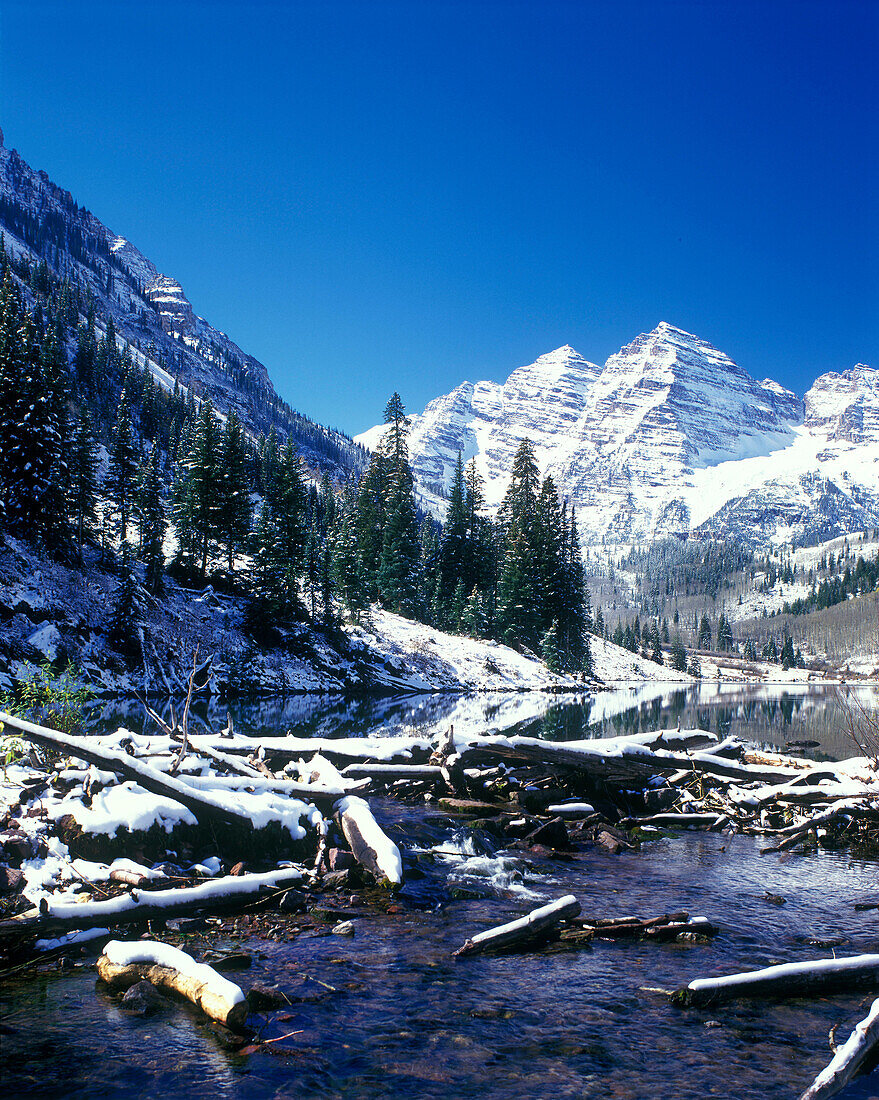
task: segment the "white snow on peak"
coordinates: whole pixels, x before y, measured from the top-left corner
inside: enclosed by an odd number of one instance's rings
[[[770,378],[758,382],[734,360],[701,338],[663,321],[610,356],[601,368],[566,344],[513,371],[504,383],[466,382],[430,402],[422,413],[411,417],[410,454],[423,500],[442,516],[458,453],[474,462],[484,480],[487,506],[496,509],[505,491],[514,454],[522,437],[532,440],[542,474],[551,474],[562,492],[574,504],[585,540],[629,543],[633,539],[687,533],[698,527],[715,534],[740,534],[758,541],[773,537],[774,531],[833,531],[879,523],[879,372],[864,365],[818,378],[803,400]],[[376,427],[356,438],[372,447],[384,430]]]

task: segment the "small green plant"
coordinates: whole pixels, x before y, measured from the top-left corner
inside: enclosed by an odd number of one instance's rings
[[[24,758],[29,751],[29,746],[19,738],[15,736],[0,737],[0,769],[4,770],[10,765]],[[0,697],[0,709],[5,709],[4,700]],[[0,730],[2,730],[2,723],[0,723]]]
[[[85,706],[92,694],[89,688],[81,684],[79,671],[72,665],[68,665],[62,673],[57,674],[48,660],[28,678],[17,683],[11,696],[0,697],[0,708],[10,714],[49,726],[63,733],[75,734],[83,732]]]

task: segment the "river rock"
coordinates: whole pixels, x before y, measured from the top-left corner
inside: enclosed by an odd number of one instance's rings
[[[17,869],[3,866],[0,866],[0,895],[7,895],[19,892],[22,890],[25,884],[23,872]]]
[[[122,999],[120,1006],[123,1010],[132,1014],[143,1016],[151,1015],[161,1010],[165,1004],[165,999],[148,980],[143,980],[131,986],[126,992]]]
[[[552,848],[570,848],[569,836],[564,821],[558,816],[540,825],[525,837],[522,843],[527,846],[541,845]]]

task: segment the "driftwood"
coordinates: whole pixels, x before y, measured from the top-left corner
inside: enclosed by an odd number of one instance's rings
[[[846,1043],[837,1049],[833,1058],[826,1068],[818,1075],[808,1089],[801,1096],[800,1100],[825,1100],[836,1095],[855,1077],[860,1073],[879,1047],[879,998],[873,1002],[871,1009],[866,1018],[856,1025]]]
[[[174,992],[194,1004],[210,1018],[235,1031],[243,1031],[248,1013],[248,1005],[240,988],[227,980],[207,964],[199,964],[183,951],[165,944],[141,941],[136,944],[126,944],[111,940],[106,946],[96,965],[99,978],[113,989],[124,990],[139,981],[147,980],[157,987]]]
[[[208,910],[214,910],[251,900],[263,892],[284,888],[298,882],[303,873],[295,868],[250,875],[224,877],[190,888],[145,891],[142,895],[134,890],[126,894],[89,904],[48,902],[40,912],[30,912],[0,921],[0,936],[17,935],[132,924]]]
[[[55,749],[121,775],[153,793],[167,796],[190,810],[201,824],[215,823],[235,826],[247,832],[253,831],[253,823],[249,815],[239,810],[232,804],[215,799],[210,795],[199,791],[179,779],[166,775],[142,761],[117,750],[102,748],[95,740],[61,733],[7,714],[0,711],[0,722],[17,730],[27,739],[48,748]]]
[[[526,949],[539,941],[556,937],[561,921],[578,916],[580,909],[580,904],[574,895],[567,895],[554,902],[534,910],[526,916],[498,927],[479,933],[468,940],[453,953],[454,958],[491,951],[505,951],[518,948]]]
[[[354,856],[363,867],[380,880],[386,880],[393,885],[399,885],[402,881],[402,862],[398,847],[383,832],[373,816],[368,804],[357,796],[346,796],[337,803],[337,812],[340,826]]]
[[[776,965],[756,971],[715,978],[696,979],[672,995],[673,1003],[684,1007],[705,1005],[738,998],[751,998],[796,997],[801,995],[862,988],[873,989],[879,988],[879,954],[866,954],[842,959],[825,959],[808,962]]]
[[[780,834],[789,834],[779,844],[762,850],[763,854],[787,850],[802,842],[809,833],[832,822],[841,817],[875,819],[879,820],[879,807],[874,800],[872,805],[863,798],[845,798],[836,802],[836,804],[796,825],[780,830]]]
[[[650,938],[660,940],[673,939],[682,933],[693,933],[703,936],[712,936],[717,934],[718,928],[705,918],[699,917],[691,918],[687,912],[678,912],[645,919],[634,917],[612,918],[583,918],[577,922],[583,929],[591,931],[596,939]]]
[[[680,813],[668,812],[646,816],[626,818],[621,821],[620,825],[626,827],[644,825],[711,829],[720,827],[729,821],[728,815],[710,812]]]
[[[528,738],[495,741],[480,738],[461,754],[465,762],[500,759],[506,762],[536,763],[583,773],[614,784],[643,783],[658,774],[698,774],[741,781],[774,782],[778,783],[796,778],[799,773],[789,766],[740,763],[708,752],[683,753],[664,748],[654,748],[642,738],[622,738],[605,752],[601,740],[579,749],[558,742],[544,742]],[[653,744],[666,744],[658,736],[654,735]]]
[[[439,765],[432,765],[365,763],[356,763],[347,765],[343,770],[343,775],[358,778],[367,778],[381,782],[390,783],[400,780],[422,781],[420,780],[436,781],[440,779],[442,770]]]
[[[197,790],[208,792],[213,791],[271,791],[314,804],[323,812],[330,812],[337,801],[347,794],[366,789],[371,784],[368,779],[347,783],[344,788],[309,784],[294,780],[266,778],[258,774],[254,776],[194,776],[185,778],[186,784]]]

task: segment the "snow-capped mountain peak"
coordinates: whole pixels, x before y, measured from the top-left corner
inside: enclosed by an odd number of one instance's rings
[[[486,483],[488,506],[497,507],[506,488],[513,454],[523,436],[532,439],[543,474],[550,474],[575,506],[585,539],[625,542],[670,533],[736,534],[757,542],[781,533],[804,538],[879,523],[879,461],[872,456],[879,442],[879,372],[860,364],[846,373],[821,375],[804,400],[771,379],[758,382],[726,354],[701,338],[664,321],[620,349],[600,368],[567,344],[513,371],[505,382],[464,383],[411,418],[410,447],[416,479],[427,502],[441,515],[458,452],[475,462]],[[357,439],[373,446],[383,430],[376,427]]]

